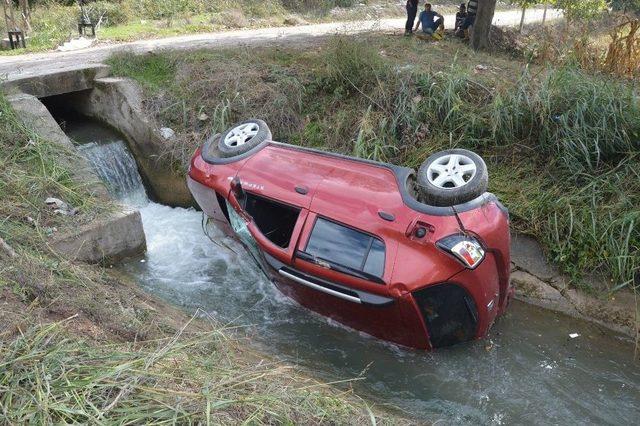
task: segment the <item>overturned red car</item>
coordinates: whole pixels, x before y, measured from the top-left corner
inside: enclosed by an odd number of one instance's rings
[[[260,120],[248,120],[208,140],[193,156],[188,173],[188,186],[199,206],[216,225],[242,241],[281,291],[304,306],[353,328],[399,345],[428,350],[484,337],[497,317],[504,312],[514,292],[509,284],[510,262],[509,213],[493,194],[487,192],[488,175],[484,161],[472,152],[458,149],[440,152],[429,157],[415,174],[413,169],[274,142],[266,124]]]

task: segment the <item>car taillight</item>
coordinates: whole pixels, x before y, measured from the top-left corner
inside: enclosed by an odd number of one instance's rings
[[[470,269],[474,269],[481,263],[485,256],[485,252],[478,240],[471,236],[460,234],[456,234],[443,238],[436,243],[437,247],[451,254],[468,268]]]

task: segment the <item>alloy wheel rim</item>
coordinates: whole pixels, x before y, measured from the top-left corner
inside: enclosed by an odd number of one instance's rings
[[[427,170],[427,177],[429,182],[436,187],[440,189],[451,190],[460,188],[468,184],[475,176],[477,172],[477,168],[472,159],[465,155],[459,154],[447,154],[437,159],[430,164]]]
[[[254,123],[246,123],[237,126],[232,129],[225,137],[223,143],[228,147],[233,148],[241,146],[245,144],[254,137],[258,134],[259,128],[258,124]]]

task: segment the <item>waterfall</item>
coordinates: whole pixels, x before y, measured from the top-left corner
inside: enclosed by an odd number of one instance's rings
[[[116,140],[105,143],[90,142],[78,146],[78,150],[90,163],[98,176],[105,184],[110,194],[116,199],[128,205],[142,207],[148,203],[148,198],[134,158],[122,140]]]

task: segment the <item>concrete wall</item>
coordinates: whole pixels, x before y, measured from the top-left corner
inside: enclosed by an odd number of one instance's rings
[[[63,71],[47,72],[39,72],[35,74],[31,74],[28,72],[19,73],[19,77],[11,77],[2,83],[2,88],[5,93],[12,94],[25,93],[39,98],[61,94],[91,89],[96,78],[107,76],[109,73],[109,67],[105,65],[100,65],[88,67],[82,66],[68,68]]]
[[[113,262],[129,257],[141,254],[146,250],[146,241],[139,211],[130,209],[123,209],[103,219],[98,220],[77,230],[70,234],[59,237],[50,245],[54,250],[62,254],[67,258],[90,263]]]
[[[167,142],[160,134],[159,129],[144,115],[140,89],[136,83],[127,79],[115,78],[97,78],[93,84],[93,88],[87,96],[79,95],[73,99],[73,103],[80,113],[100,120],[110,125],[126,136],[131,150],[138,163],[140,171],[154,199],[161,203],[173,206],[189,207],[196,205],[187,187],[185,177],[164,162],[159,161],[164,150],[164,146]]]
[[[50,244],[53,249],[67,258],[94,263],[117,260],[142,253],[146,250],[146,240],[139,212],[130,210],[118,205],[114,213],[66,234],[55,237]],[[62,164],[72,171],[74,180],[85,187],[95,197],[111,204],[108,192],[87,161],[76,151],[73,143],[62,130],[44,104],[35,95],[15,92],[15,86],[9,88],[12,93],[6,97],[22,123],[44,139],[57,145],[68,154],[60,156]],[[84,80],[79,83],[67,85],[74,87],[85,87]]]

